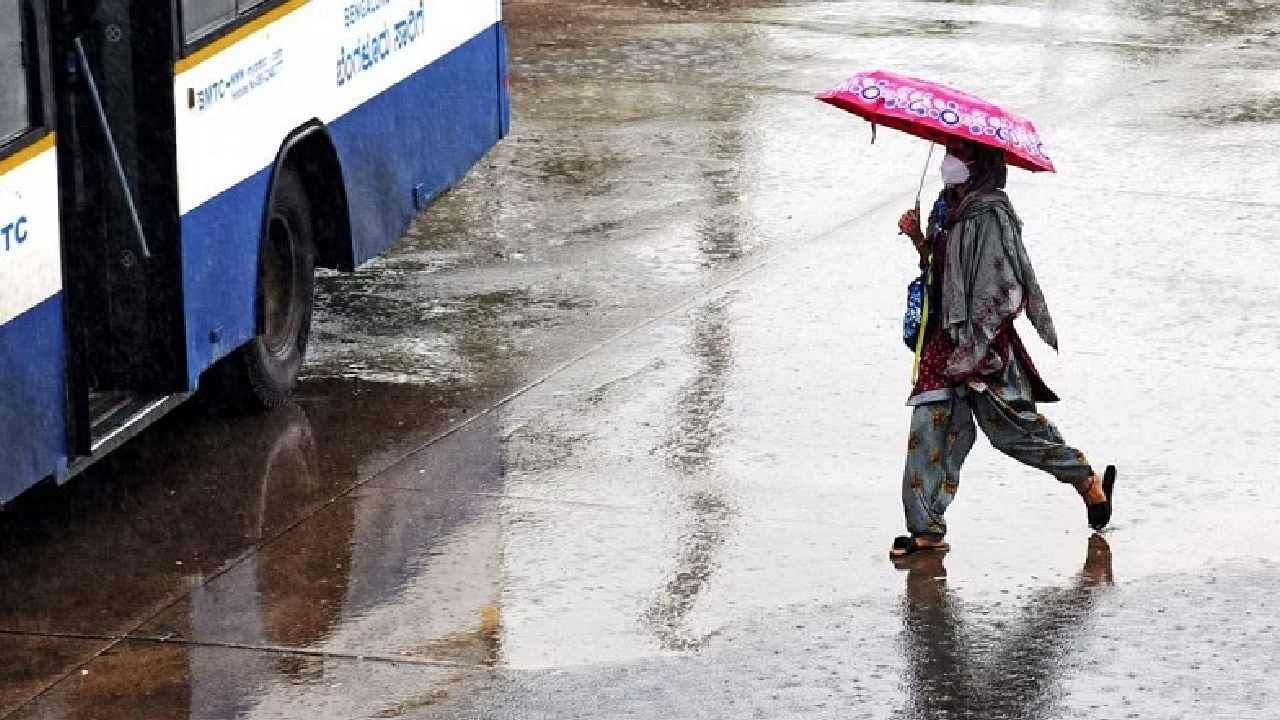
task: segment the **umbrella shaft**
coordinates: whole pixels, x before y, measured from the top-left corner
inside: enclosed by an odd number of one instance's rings
[[[919,185],[916,197],[915,205],[918,215],[920,207],[920,200],[925,180],[927,175],[935,145],[934,143],[930,143],[928,154]]]

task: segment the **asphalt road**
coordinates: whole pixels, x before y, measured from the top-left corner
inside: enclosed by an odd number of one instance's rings
[[[237,419],[184,410],[65,488],[32,494],[0,516],[0,718],[1090,718],[1280,718],[1280,693],[1269,674],[1280,658],[1280,547],[1269,538],[1280,511],[1274,459],[1278,438],[1280,161],[1280,4],[1257,1],[1056,0],[992,2],[623,0],[508,0],[515,133],[417,222],[394,252],[350,276],[324,276],[311,355],[296,402],[275,414]],[[884,67],[968,88],[1034,118],[1060,171],[1051,176],[1012,172],[1009,189],[1063,342],[1059,355],[1023,335],[1061,403],[1045,408],[1072,444],[1121,469],[1113,527],[1094,537],[1072,491],[978,443],[950,513],[950,553],[897,569],[884,556],[902,523],[899,496],[911,361],[897,336],[913,252],[894,227],[912,201],[927,149],[922,142],[885,130],[872,146],[867,125],[811,97],[859,68]]]

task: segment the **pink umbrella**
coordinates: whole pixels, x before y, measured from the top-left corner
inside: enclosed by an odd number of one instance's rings
[[[857,74],[835,88],[816,96],[820,100],[869,120],[874,125],[885,125],[942,145],[954,138],[974,141],[1004,151],[1007,163],[1027,170],[1056,172],[1055,167],[1045,152],[1038,133],[1031,121],[974,96],[945,86],[886,71],[871,71]]]

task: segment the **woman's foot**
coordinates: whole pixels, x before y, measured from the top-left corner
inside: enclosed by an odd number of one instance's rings
[[[1095,474],[1077,486],[1077,490],[1081,495],[1086,505],[1089,525],[1096,530],[1101,530],[1109,523],[1112,512],[1112,498],[1117,471],[1114,466],[1107,466],[1102,477]]]
[[[919,552],[934,551],[943,551],[949,549],[949,545],[940,537],[936,537],[924,535],[900,536],[895,538],[889,554],[891,559],[901,559]]]
[[[1102,478],[1099,474],[1094,474],[1077,486],[1077,490],[1084,500],[1087,505],[1094,505],[1099,503],[1106,502],[1107,498],[1102,488]]]

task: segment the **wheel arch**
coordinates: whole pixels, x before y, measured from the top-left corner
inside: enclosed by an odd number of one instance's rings
[[[276,180],[282,168],[289,168],[299,172],[311,202],[317,266],[348,272],[354,270],[354,246],[348,199],[340,160],[327,127],[314,118],[293,131],[282,144],[275,160],[262,224],[261,237],[266,237],[271,208],[276,196]]]

